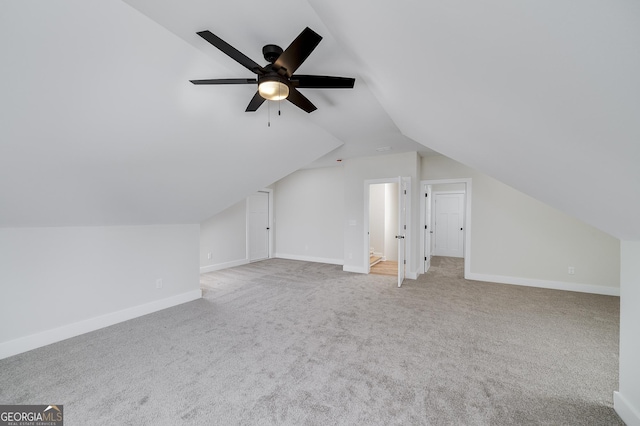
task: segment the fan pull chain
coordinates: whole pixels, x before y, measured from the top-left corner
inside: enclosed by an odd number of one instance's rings
[[[270,127],[270,103],[271,102],[267,101],[268,117],[268,127]]]
[[[278,116],[282,115],[281,114],[280,106],[281,104],[281,95],[280,90],[281,92],[281,87],[282,86],[278,85],[278,90],[279,94],[278,99]]]

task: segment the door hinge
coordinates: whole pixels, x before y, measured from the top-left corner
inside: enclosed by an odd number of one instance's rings
[[[405,224],[404,226],[404,230],[406,230],[407,229]]]
[[[407,192],[406,191],[405,189],[404,192],[405,196]]]
[[[428,229],[427,225],[425,225],[424,229],[426,229],[424,230]]]
[[[403,263],[406,264],[406,258]]]
[[[428,197],[428,193],[425,193],[425,197]]]
[[[427,257],[425,255],[424,260],[427,261]]]

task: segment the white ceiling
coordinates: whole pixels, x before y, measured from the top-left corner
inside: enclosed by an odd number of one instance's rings
[[[376,148],[391,146],[394,152],[434,150],[462,162],[623,239],[640,239],[640,223],[635,219],[640,209],[640,113],[640,2],[630,1],[429,1],[300,0],[219,2],[199,0],[165,1],[139,0],[88,2],[79,0],[31,1],[4,1],[0,7],[0,46],[3,56],[0,72],[0,226],[38,226],[198,222],[299,168],[336,164],[335,159],[377,154]],[[253,76],[249,72],[195,34],[207,28],[261,64],[263,44],[274,43],[286,47],[306,25],[325,37],[298,72],[356,77],[355,90],[305,90],[305,94],[319,109],[308,115],[284,101],[280,118],[271,105],[271,127],[267,127],[266,103],[255,113],[243,112],[256,88],[251,86],[192,86],[189,79]]]

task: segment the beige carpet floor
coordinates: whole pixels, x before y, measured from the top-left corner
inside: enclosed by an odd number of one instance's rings
[[[416,281],[407,280],[401,289],[392,277],[343,273],[340,266],[275,259],[203,275],[204,298],[0,361],[0,404],[64,404],[65,425],[271,425],[622,425],[612,407],[612,393],[617,387],[619,298],[468,281],[463,280],[460,259],[434,259],[431,271]]]

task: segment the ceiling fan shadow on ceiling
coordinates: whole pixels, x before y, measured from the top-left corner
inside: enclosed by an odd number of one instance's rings
[[[246,108],[246,112],[255,112],[265,100],[287,100],[308,113],[317,109],[315,105],[301,93],[298,89],[312,88],[317,89],[350,89],[354,87],[355,79],[351,78],[330,76],[293,74],[318,45],[323,38],[307,26],[285,50],[276,45],[270,44],[264,46],[262,50],[265,60],[270,63],[263,67],[208,30],[197,32],[197,34],[231,58],[256,74],[257,78],[238,78],[190,80],[193,84],[200,85],[233,84],[258,84],[258,90]]]

